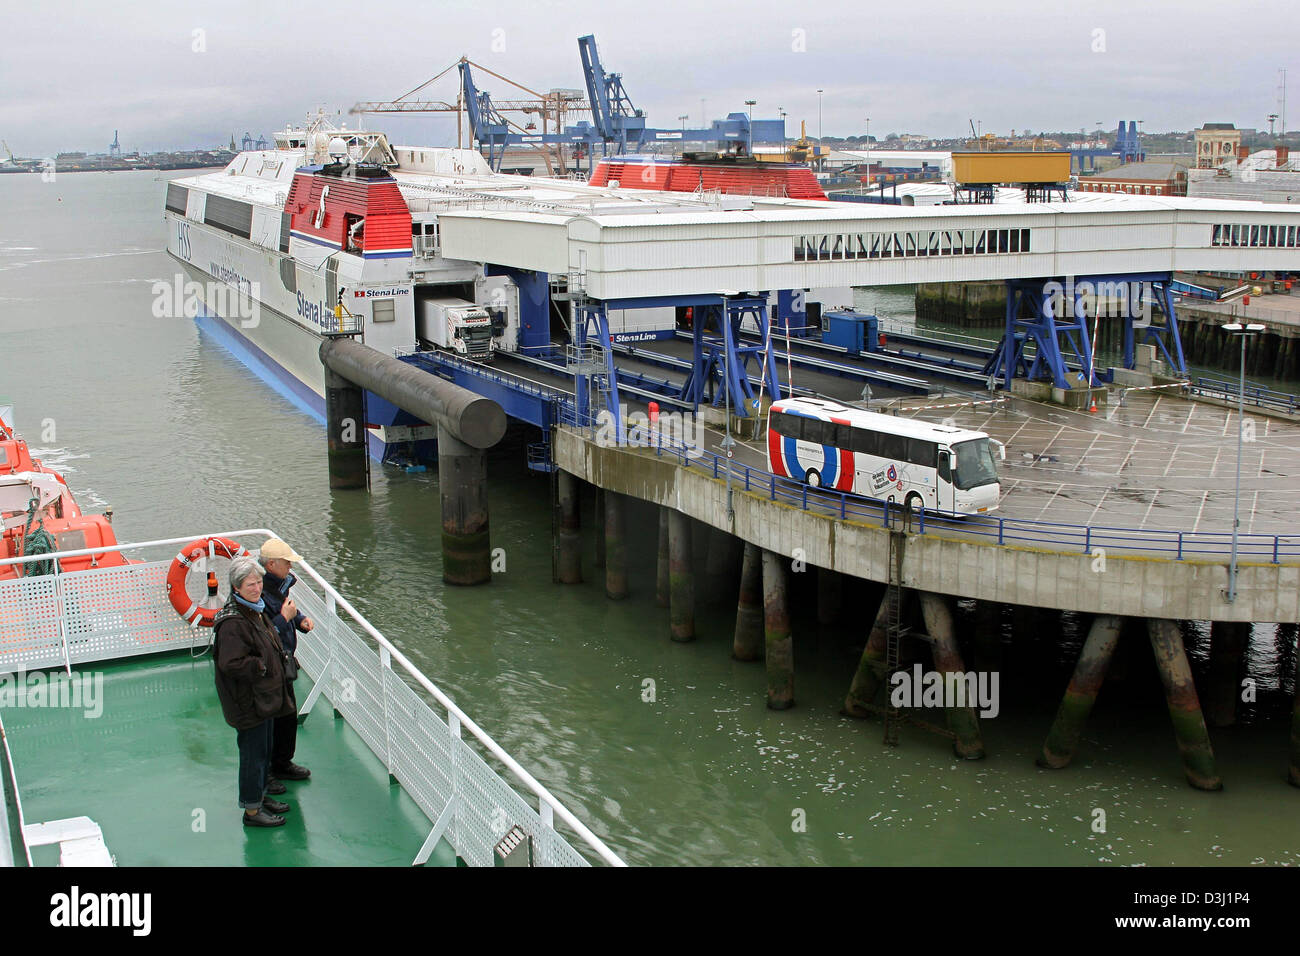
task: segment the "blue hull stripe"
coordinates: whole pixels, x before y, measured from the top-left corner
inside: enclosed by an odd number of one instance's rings
[[[325,404],[323,398],[285,369],[262,349],[239,331],[218,317],[200,313],[194,320],[201,333],[210,335],[258,378],[295,407],[321,425],[325,424]],[[368,431],[368,450],[372,459],[382,461],[385,444],[373,433]]]

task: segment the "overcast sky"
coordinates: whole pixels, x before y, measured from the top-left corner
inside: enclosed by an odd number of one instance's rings
[[[317,106],[346,110],[354,101],[394,99],[464,55],[530,88],[583,87],[576,37],[594,32],[606,70],[622,73],[631,98],[657,128],[721,117],[755,98],[760,119],[786,109],[792,136],[803,118],[815,138],[819,126],[817,89],[824,89],[821,124],[828,136],[870,133],[914,132],[941,137],[963,135],[974,118],[987,131],[1114,128],[1120,119],[1142,119],[1146,131],[1190,129],[1212,120],[1267,130],[1267,114],[1278,111],[1279,68],[1288,68],[1293,86],[1287,126],[1300,128],[1300,74],[1294,6],[1282,0],[1082,0],[1009,0],[982,4],[950,0],[845,0],[721,3],[698,0],[470,3],[459,0],[278,3],[259,0],[182,4],[169,0],[80,3],[4,1],[0,35],[0,135],[17,155],[39,157],[65,150],[104,151],[117,128],[125,151],[221,145],[247,131],[268,135]],[[371,121],[399,143],[455,145],[455,118],[383,116]],[[513,93],[503,82],[481,74],[477,82],[500,100]],[[429,91],[440,99],[455,100],[455,71]]]

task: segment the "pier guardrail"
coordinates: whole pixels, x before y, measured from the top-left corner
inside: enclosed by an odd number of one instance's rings
[[[446,837],[461,858],[474,865],[493,865],[493,848],[513,823],[532,837],[534,854],[541,865],[588,865],[556,829],[557,816],[598,858],[615,867],[626,864],[416,667],[305,560],[296,567],[301,584],[315,583],[321,594],[308,587],[294,595],[301,608],[315,621],[314,640],[300,640],[297,657],[314,684],[299,713],[308,713],[320,695],[327,698],[432,822],[434,827],[415,861],[424,863],[440,837]],[[0,580],[0,646],[0,673],[39,668],[72,668],[72,664],[204,647],[211,641],[211,632],[190,627],[169,605],[164,584],[171,559],[63,573],[58,562],[64,558],[185,545],[193,536],[72,550],[0,560],[0,567],[54,560],[54,573]],[[538,802],[536,810],[465,740],[465,730],[489,756],[506,768]],[[215,533],[225,538],[280,537],[268,528]],[[421,689],[444,709],[447,719],[440,718],[414,688]],[[377,651],[370,648],[346,618],[377,644]]]
[[[1073,524],[983,515],[965,515],[928,509],[911,513],[901,504],[823,488],[816,488],[727,458],[710,450],[659,442],[652,449],[656,455],[676,458],[679,465],[709,474],[712,478],[725,480],[729,471],[736,487],[813,513],[876,524],[889,529],[908,527],[912,533],[923,534],[945,531],[981,539],[995,545],[1016,545],[1073,553],[1093,554],[1097,549],[1167,555],[1173,560],[1226,557],[1231,554],[1232,532],[1199,532]],[[1237,550],[1238,560],[1277,564],[1287,560],[1300,560],[1300,533],[1290,534],[1238,534]],[[593,425],[570,414],[560,421],[585,432]]]
[[[1247,383],[1244,389],[1244,404],[1254,407],[1268,408],[1292,414],[1300,413],[1300,396],[1290,393],[1286,393]],[[1240,383],[1207,377],[1197,377],[1189,387],[1192,393],[1233,403],[1237,402],[1243,395]]]

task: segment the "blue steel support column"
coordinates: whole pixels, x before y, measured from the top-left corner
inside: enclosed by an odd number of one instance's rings
[[[726,397],[730,397],[730,407],[735,415],[746,416],[746,400],[752,396],[746,375],[742,384],[743,361],[736,347],[740,319],[739,310],[729,305],[724,305],[721,311],[722,336],[725,353],[723,364],[725,394],[720,397],[726,405]],[[715,405],[720,403],[715,399]]]
[[[607,393],[608,409],[613,417],[619,444],[625,444],[617,377],[617,369],[615,364],[609,327],[607,311],[603,303],[588,312],[588,316],[594,316],[599,339],[605,355],[606,371],[608,378],[608,388]]]
[[[1166,322],[1162,327],[1151,322],[1144,336],[1144,342],[1153,342],[1162,353],[1165,360],[1179,375],[1186,375],[1186,365],[1169,281],[1152,281],[1151,288],[1152,305],[1158,304]]]
[[[589,397],[590,383],[589,375],[585,373],[575,374],[575,409],[579,427],[591,424],[588,419],[590,401]],[[572,319],[573,325],[573,344],[580,357],[586,342],[586,317],[584,308],[576,302],[573,304],[574,312]]]
[[[1135,352],[1135,338],[1132,303],[1126,305],[1126,313],[1123,319],[1123,361],[1125,369],[1134,369],[1136,365]]]
[[[762,376],[766,383],[767,391],[773,401],[780,399],[781,395],[775,357],[772,347],[772,333],[770,313],[765,306],[759,308],[756,313],[758,317],[760,337],[764,344],[762,352]]]

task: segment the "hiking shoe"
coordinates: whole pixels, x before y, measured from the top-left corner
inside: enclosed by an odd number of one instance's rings
[[[244,826],[253,827],[275,827],[284,825],[285,821],[283,817],[268,812],[263,808],[253,815],[245,813],[242,814]]]

